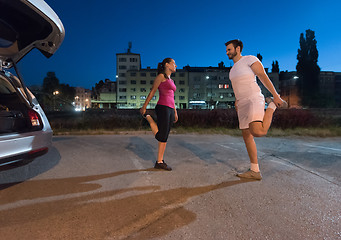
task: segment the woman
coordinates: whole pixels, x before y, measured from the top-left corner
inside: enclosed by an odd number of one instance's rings
[[[168,137],[172,124],[178,121],[178,117],[174,101],[174,92],[176,91],[176,87],[174,81],[170,77],[172,73],[176,72],[177,67],[174,60],[171,58],[165,58],[162,62],[158,64],[158,74],[154,81],[153,86],[143,106],[140,110],[140,112],[143,116],[149,123],[151,127],[153,133],[158,141],[158,152],[157,161],[155,164],[154,168],[158,169],[162,169],[170,171],[173,169],[166,164],[163,158],[166,147]],[[157,104],[155,110],[157,117],[157,125],[150,115],[146,115],[146,108],[150,101],[153,97],[158,89],[159,91],[159,99]]]

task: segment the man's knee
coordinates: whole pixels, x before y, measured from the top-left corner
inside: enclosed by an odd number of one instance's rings
[[[267,133],[266,129],[265,131],[262,125],[262,122],[252,122],[251,124],[250,122],[249,129],[251,134],[255,137],[262,137],[266,135]]]
[[[266,135],[268,133],[262,129],[256,128],[250,128],[250,133],[255,137],[262,137]]]

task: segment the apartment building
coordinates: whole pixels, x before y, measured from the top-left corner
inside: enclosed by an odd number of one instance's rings
[[[186,66],[182,69],[177,69],[176,73],[172,74],[171,78],[175,81],[177,88],[175,95],[175,103],[177,108],[202,109],[229,108],[234,107],[235,98],[231,82],[229,78],[229,72],[232,67],[225,67],[223,61],[216,67],[196,67]],[[142,70],[141,65],[141,54],[131,53],[131,43],[129,43],[129,47],[126,53],[120,53],[116,54],[116,71],[117,93],[116,98],[117,108],[140,108],[144,103],[152,87],[155,78],[158,70],[148,67]],[[268,73],[269,77],[272,81],[276,89],[279,90],[279,73]],[[149,104],[147,108],[154,108],[157,103],[158,97],[158,91]],[[259,84],[265,96],[271,95],[261,82]]]
[[[319,83],[320,93],[326,97],[331,101],[334,102],[334,106],[337,107],[341,107],[341,72],[323,71],[320,72]]]
[[[127,90],[128,86],[127,77],[127,72],[130,70],[139,71],[141,68],[141,59],[140,54],[136,54],[131,52],[131,49],[132,45],[130,41],[129,46],[129,47],[126,53],[120,53],[116,54],[116,70],[117,76],[116,74],[117,90],[117,108],[129,108],[128,99],[128,95]]]
[[[126,75],[127,85],[127,104],[126,108],[141,108],[143,105],[152,87],[154,80],[157,75],[157,69],[153,69],[149,67],[145,69],[135,70],[129,70]],[[178,109],[187,108],[188,100],[188,72],[180,69],[175,73],[173,73],[171,77],[177,87],[175,94],[175,104]],[[156,93],[146,108],[155,108],[159,96],[157,91]]]
[[[300,107],[300,99],[297,85],[298,81],[298,77],[296,72],[294,71],[289,71],[291,72],[285,71],[287,72],[281,72],[280,75],[280,94],[281,98],[287,102],[289,107],[292,108],[296,108]]]
[[[75,90],[76,91],[75,98],[73,105],[74,105],[76,111],[84,111],[89,108],[91,108],[91,91],[88,89],[87,89],[80,87],[76,87]]]
[[[189,81],[189,109],[206,109],[225,108],[229,108],[234,106],[235,99],[229,75],[230,68],[224,66],[223,62],[218,64],[218,67],[194,67],[186,66],[184,69],[188,72],[189,78],[188,83]]]
[[[116,80],[115,82],[108,79],[105,79],[102,86],[98,89],[95,88],[94,91],[92,102],[92,108],[108,109],[112,109],[116,108],[117,100],[117,90]]]
[[[281,94],[281,92],[279,80],[279,73],[277,72],[268,72],[268,68],[265,68],[265,72],[266,72],[268,76],[275,88],[278,93]],[[268,90],[261,82],[258,78],[257,81],[257,82],[261,89],[262,93],[264,96],[265,97],[271,97],[272,95]]]
[[[341,72],[321,71],[319,78],[319,84],[320,94],[325,97],[328,97],[328,101],[334,102],[335,107],[341,107]],[[281,91],[280,94],[283,99],[287,101],[290,107],[300,107],[300,100],[298,86],[298,82],[299,78],[296,71],[286,71],[280,73],[280,87]]]

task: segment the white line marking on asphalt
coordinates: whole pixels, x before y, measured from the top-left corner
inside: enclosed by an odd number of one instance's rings
[[[281,157],[276,156],[271,159],[270,160],[270,161],[279,163],[283,164],[283,162],[287,162],[286,163],[296,167],[302,170],[312,174],[321,178],[333,184],[340,186],[341,185],[337,182],[335,182],[321,175],[317,172],[313,171],[312,169],[308,169],[303,166],[300,165],[293,162],[288,159]]]
[[[306,144],[302,144],[305,146],[317,148],[327,149],[328,150],[341,151],[341,149],[333,148],[325,147],[316,145]]]
[[[142,165],[137,158],[133,157],[130,157],[130,158],[132,161],[134,165],[137,169],[143,169],[143,166]]]
[[[136,168],[140,170],[144,169],[143,165],[140,162],[138,158],[134,157],[130,157],[131,160]],[[148,183],[149,185],[152,181],[151,177],[147,171],[142,171],[138,173],[145,175],[146,176],[146,180]]]
[[[234,148],[224,145],[216,143],[218,145],[224,148],[230,149],[238,151],[238,149]]]

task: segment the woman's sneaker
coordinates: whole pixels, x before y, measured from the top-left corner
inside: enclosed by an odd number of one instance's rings
[[[161,169],[165,170],[170,171],[173,169],[165,163],[163,159],[161,163],[156,162],[154,168],[157,169]]]

